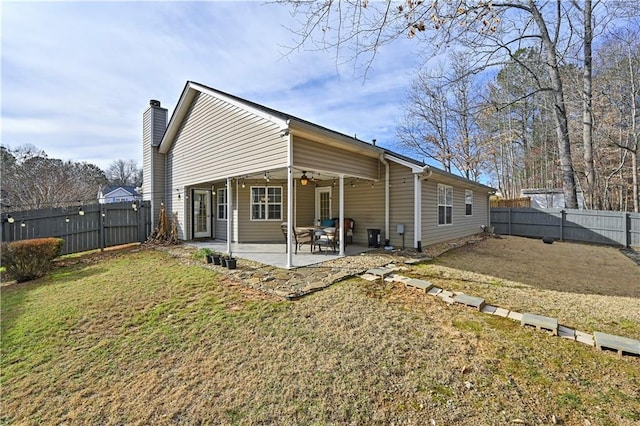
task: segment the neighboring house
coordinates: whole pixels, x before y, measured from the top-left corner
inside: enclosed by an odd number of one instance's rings
[[[531,200],[531,208],[545,209],[550,208],[558,208],[563,209],[565,206],[564,191],[560,188],[545,188],[541,189],[537,188],[530,188],[528,189],[521,189],[520,196],[523,197],[529,197]],[[578,208],[583,210],[584,206],[584,197],[582,192],[578,190],[577,194]]]
[[[133,186],[121,185],[109,185],[103,187],[99,190],[97,198],[98,198],[100,204],[142,200],[142,196]]]
[[[154,227],[162,202],[169,213],[177,214],[179,239],[213,238],[236,242],[282,242],[281,223],[288,222],[290,227],[311,225],[327,218],[352,218],[355,222],[353,243],[367,245],[369,229],[379,229],[382,241],[400,248],[403,243],[419,250],[424,246],[480,232],[483,225],[489,225],[489,196],[493,189],[380,147],[194,82],[187,82],[167,126],[167,110],[153,99],[143,117],[143,145],[144,197],[151,201]],[[286,265],[292,266],[290,249]],[[399,225],[403,225],[404,235],[398,233]]]

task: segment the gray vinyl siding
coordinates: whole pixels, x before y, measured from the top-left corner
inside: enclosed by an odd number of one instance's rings
[[[151,162],[152,157],[151,138],[151,109],[148,109],[143,115],[143,174],[144,178],[142,188],[144,199],[150,199],[151,189],[152,186],[150,177],[153,176]]]
[[[212,233],[215,239],[227,240],[227,226],[228,220],[222,220],[218,219],[218,199],[217,195],[212,195],[212,206],[213,228]],[[227,210],[230,204],[232,209],[236,206],[234,203],[236,198],[235,193],[237,189],[235,184],[232,184],[232,191],[233,193],[230,199],[227,192],[227,199],[228,203]],[[228,192],[228,189],[226,189],[226,185],[218,185],[215,187],[220,188],[224,187]]]
[[[438,181],[435,174],[430,178],[422,183],[422,247],[482,232],[481,225],[488,224],[488,192],[471,184],[467,185],[443,181]],[[442,183],[453,187],[452,224],[444,225],[438,225],[437,183]],[[465,216],[465,189],[473,190],[473,204],[471,216]]]
[[[287,221],[287,181],[281,181],[271,180],[268,184],[269,187],[282,187],[282,216],[281,220],[251,220],[251,201],[250,197],[251,191],[251,187],[260,186],[264,186],[263,181],[258,184],[247,183],[245,188],[239,187],[237,211],[238,223],[238,242],[279,242],[283,241],[283,235],[280,227],[282,222]]]
[[[315,213],[315,187],[311,185],[304,186],[300,185],[299,180],[296,178],[295,202],[295,213],[296,221],[295,219],[296,226],[309,226],[313,225]],[[324,182],[322,185],[325,186]]]
[[[402,248],[402,236],[397,233],[397,224],[404,224],[405,231],[404,240],[405,248],[414,248],[414,237],[415,233],[414,222],[414,176],[409,168],[392,162],[390,162],[390,181],[391,187],[389,188],[390,204],[390,244],[396,248]]]
[[[378,179],[380,171],[383,168],[378,159],[305,139],[294,137],[293,148],[293,164],[298,168],[305,169],[309,171],[323,171],[339,173],[345,173],[352,176],[357,176],[363,178]]]
[[[166,130],[167,122],[167,117],[168,111],[164,108],[160,108],[152,107],[153,124],[153,128],[152,145],[155,147],[159,147],[163,136]]]
[[[367,244],[367,229],[372,228],[381,230],[381,239],[384,239],[385,212],[384,211],[384,187],[383,182],[376,182],[373,188],[371,182],[362,180],[355,182],[355,187],[351,186],[352,179],[345,179],[345,194],[344,196],[345,206],[344,210],[345,216],[353,219],[355,224],[353,240],[355,244]],[[334,209],[338,209],[338,205],[336,201]],[[334,200],[338,194],[337,190]]]
[[[211,182],[245,174],[253,171],[279,168],[287,166],[287,138],[280,137],[278,126],[272,122],[250,112],[204,93],[199,93],[195,97],[167,155],[168,184],[167,191],[171,193],[171,209],[178,213],[179,222],[185,218],[185,204],[176,200],[176,190],[198,182]],[[246,214],[241,203],[239,213],[240,219]]]
[[[165,189],[166,177],[166,171],[165,156],[159,153],[157,148],[166,128],[167,110],[163,108],[150,107],[143,115],[143,177],[143,199],[151,201],[152,210],[151,214],[152,226],[156,226],[161,205],[165,200],[166,193]]]

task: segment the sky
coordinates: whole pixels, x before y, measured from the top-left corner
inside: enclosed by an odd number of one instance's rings
[[[298,40],[290,28],[299,28],[288,7],[258,2],[49,2],[4,1],[0,4],[1,28],[1,144],[13,148],[30,143],[54,158],[92,163],[105,170],[116,159],[134,159],[142,168],[142,115],[152,99],[160,100],[171,114],[187,81],[191,80],[367,141],[376,138],[379,145],[395,150],[395,127],[402,114],[402,102],[415,74],[417,55],[411,40],[402,40],[381,49],[365,80],[361,64],[336,60],[334,51],[291,50]]]

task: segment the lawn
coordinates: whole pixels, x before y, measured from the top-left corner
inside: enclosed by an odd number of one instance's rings
[[[510,320],[452,306],[399,285],[352,279],[291,303],[259,294],[210,270],[155,250],[133,250],[73,263],[53,271],[49,277],[29,283],[2,286],[1,424],[394,424],[504,424],[521,420],[529,424],[551,423],[554,418],[568,425],[637,424],[640,420],[640,358],[622,357],[520,326]],[[449,275],[446,281],[455,285],[472,285]],[[416,274],[436,274],[422,266],[415,269]],[[485,276],[478,275],[478,290],[485,287]]]

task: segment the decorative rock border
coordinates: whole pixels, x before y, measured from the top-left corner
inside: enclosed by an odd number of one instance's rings
[[[460,292],[455,293],[435,286],[430,282],[407,277],[394,273],[401,269],[393,264],[389,264],[383,267],[370,269],[359,277],[371,281],[381,279],[385,281],[402,283],[407,287],[411,287],[425,292],[425,294],[439,298],[450,305],[459,304],[476,308],[481,313],[499,316],[520,322],[522,326],[532,326],[539,330],[549,330],[552,335],[572,340],[589,346],[596,347],[601,350],[607,349],[616,351],[621,358],[623,354],[640,355],[640,340],[595,331],[593,335],[576,330],[559,324],[556,318],[547,317],[531,313],[521,313],[490,305],[482,298],[465,294]]]

